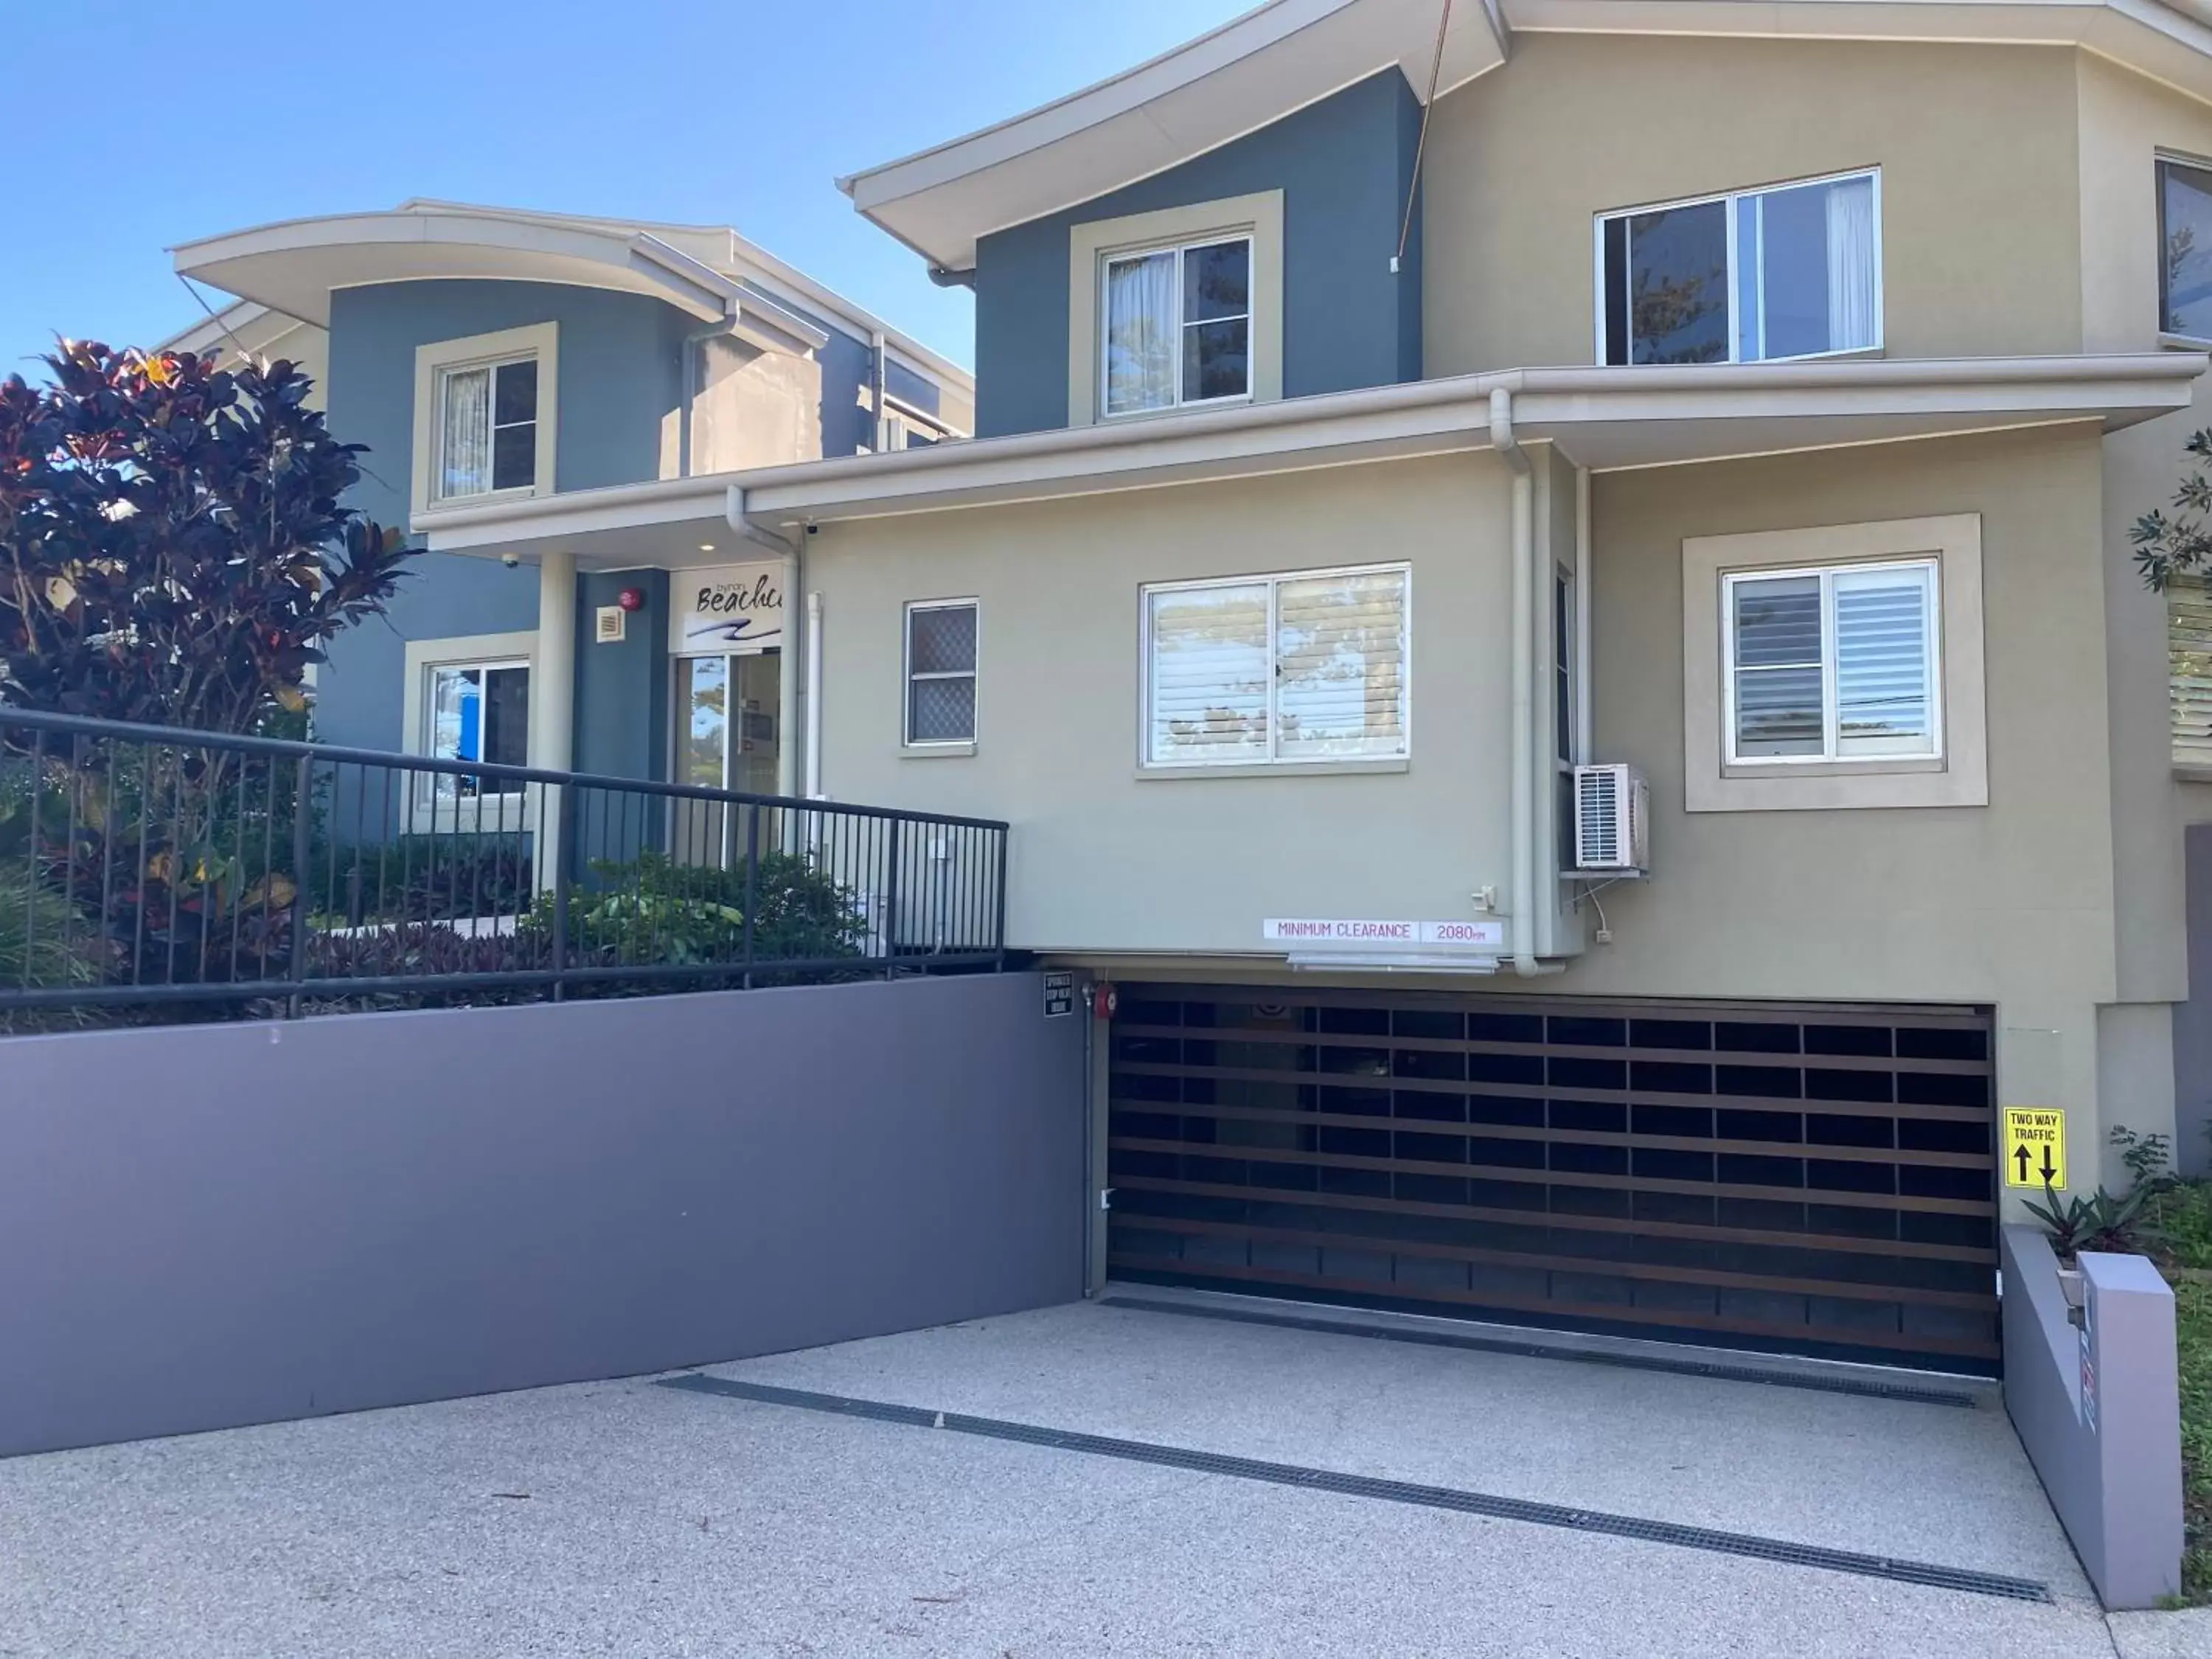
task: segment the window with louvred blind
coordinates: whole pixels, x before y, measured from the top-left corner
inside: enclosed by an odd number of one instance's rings
[[[2176,766],[2212,771],[2212,589],[2201,579],[2182,578],[2172,581],[2166,592],[2169,627],[2170,706],[2172,763]]]
[[[1739,765],[1941,756],[1937,566],[1930,560],[1729,574],[1723,579],[1723,643],[1726,653],[1728,760]]]
[[[1400,759],[1408,755],[1409,570],[1402,566],[1291,574],[1146,588],[1144,598],[1146,703],[1144,762],[1152,767]]]

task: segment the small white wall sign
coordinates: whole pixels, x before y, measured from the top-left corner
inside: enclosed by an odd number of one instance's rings
[[[782,647],[784,629],[784,566],[772,562],[671,573],[670,652],[680,655],[742,654]]]
[[[1362,949],[1417,947],[1435,950],[1495,951],[1504,944],[1504,929],[1502,921],[1435,921],[1346,919],[1269,919],[1263,923],[1263,938],[1268,942],[1306,947],[1340,946]]]

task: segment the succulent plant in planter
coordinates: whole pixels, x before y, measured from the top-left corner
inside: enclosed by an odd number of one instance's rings
[[[2028,1200],[2024,1207],[2047,1228],[2054,1251],[2065,1267],[2083,1250],[2134,1254],[2138,1249],[2136,1228],[2151,1194],[2141,1184],[2124,1196],[2116,1196],[2102,1187],[2087,1197],[2075,1196],[2062,1202],[2054,1190],[2045,1188],[2047,1203]]]

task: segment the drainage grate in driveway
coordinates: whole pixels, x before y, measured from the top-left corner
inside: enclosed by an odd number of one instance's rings
[[[1100,1297],[1098,1305],[1434,1346],[1925,1404],[1976,1408],[1977,1397],[1968,1391],[1841,1376],[1831,1376],[1639,1353],[1592,1351],[1468,1334],[1463,1334],[1409,1327],[1395,1328],[1304,1315],[1230,1308],[1121,1295]]]
[[[1532,1501],[1255,1460],[894,1404],[689,1374],[659,1380],[659,1385],[672,1389],[1022,1443],[1235,1478],[1707,1551],[2014,1600],[2048,1603],[2054,1598],[2040,1581],[1653,1521]]]

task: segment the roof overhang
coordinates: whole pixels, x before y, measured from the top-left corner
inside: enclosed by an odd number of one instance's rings
[[[838,180],[861,213],[944,269],[972,269],[981,237],[1085,202],[1205,154],[1389,67],[1401,70],[1417,95],[1425,97],[1432,76],[1441,95],[1505,61],[1515,33],[1553,33],[1949,41],[2077,46],[2111,58],[2196,97],[2212,102],[2212,0],[1469,0],[1453,8],[1440,62],[1437,57],[1441,0],[1274,0],[1224,26],[1132,70],[1012,119]]]
[[[1034,111],[942,145],[837,180],[859,210],[942,268],[971,269],[981,236],[1069,207],[1182,162],[1389,68],[1399,69],[1425,94],[1437,59],[1440,0],[1275,0],[1155,59]],[[1453,87],[1503,61],[1502,32],[1489,5],[1470,3],[1453,8],[1438,85]]]
[[[440,279],[506,279],[559,283],[642,295],[664,301],[704,322],[723,320],[738,302],[742,289],[728,277],[651,234],[601,230],[479,210],[420,206],[396,210],[287,221],[183,245],[171,251],[179,273],[320,326],[329,324],[330,295],[336,289],[406,281]]]
[[[1492,448],[1492,393],[1505,392],[1517,441],[1555,444],[1577,463],[1601,471],[1680,465],[2068,423],[2114,430],[2189,408],[2204,354],[2166,352],[2143,355],[1920,361],[1859,360],[1792,364],[1520,369],[955,444],[437,511],[415,521],[434,551],[487,555],[564,550],[599,567],[708,564],[755,556],[801,526],[1079,497]],[[745,531],[728,528],[733,489]],[[733,551],[742,534],[759,545]]]

